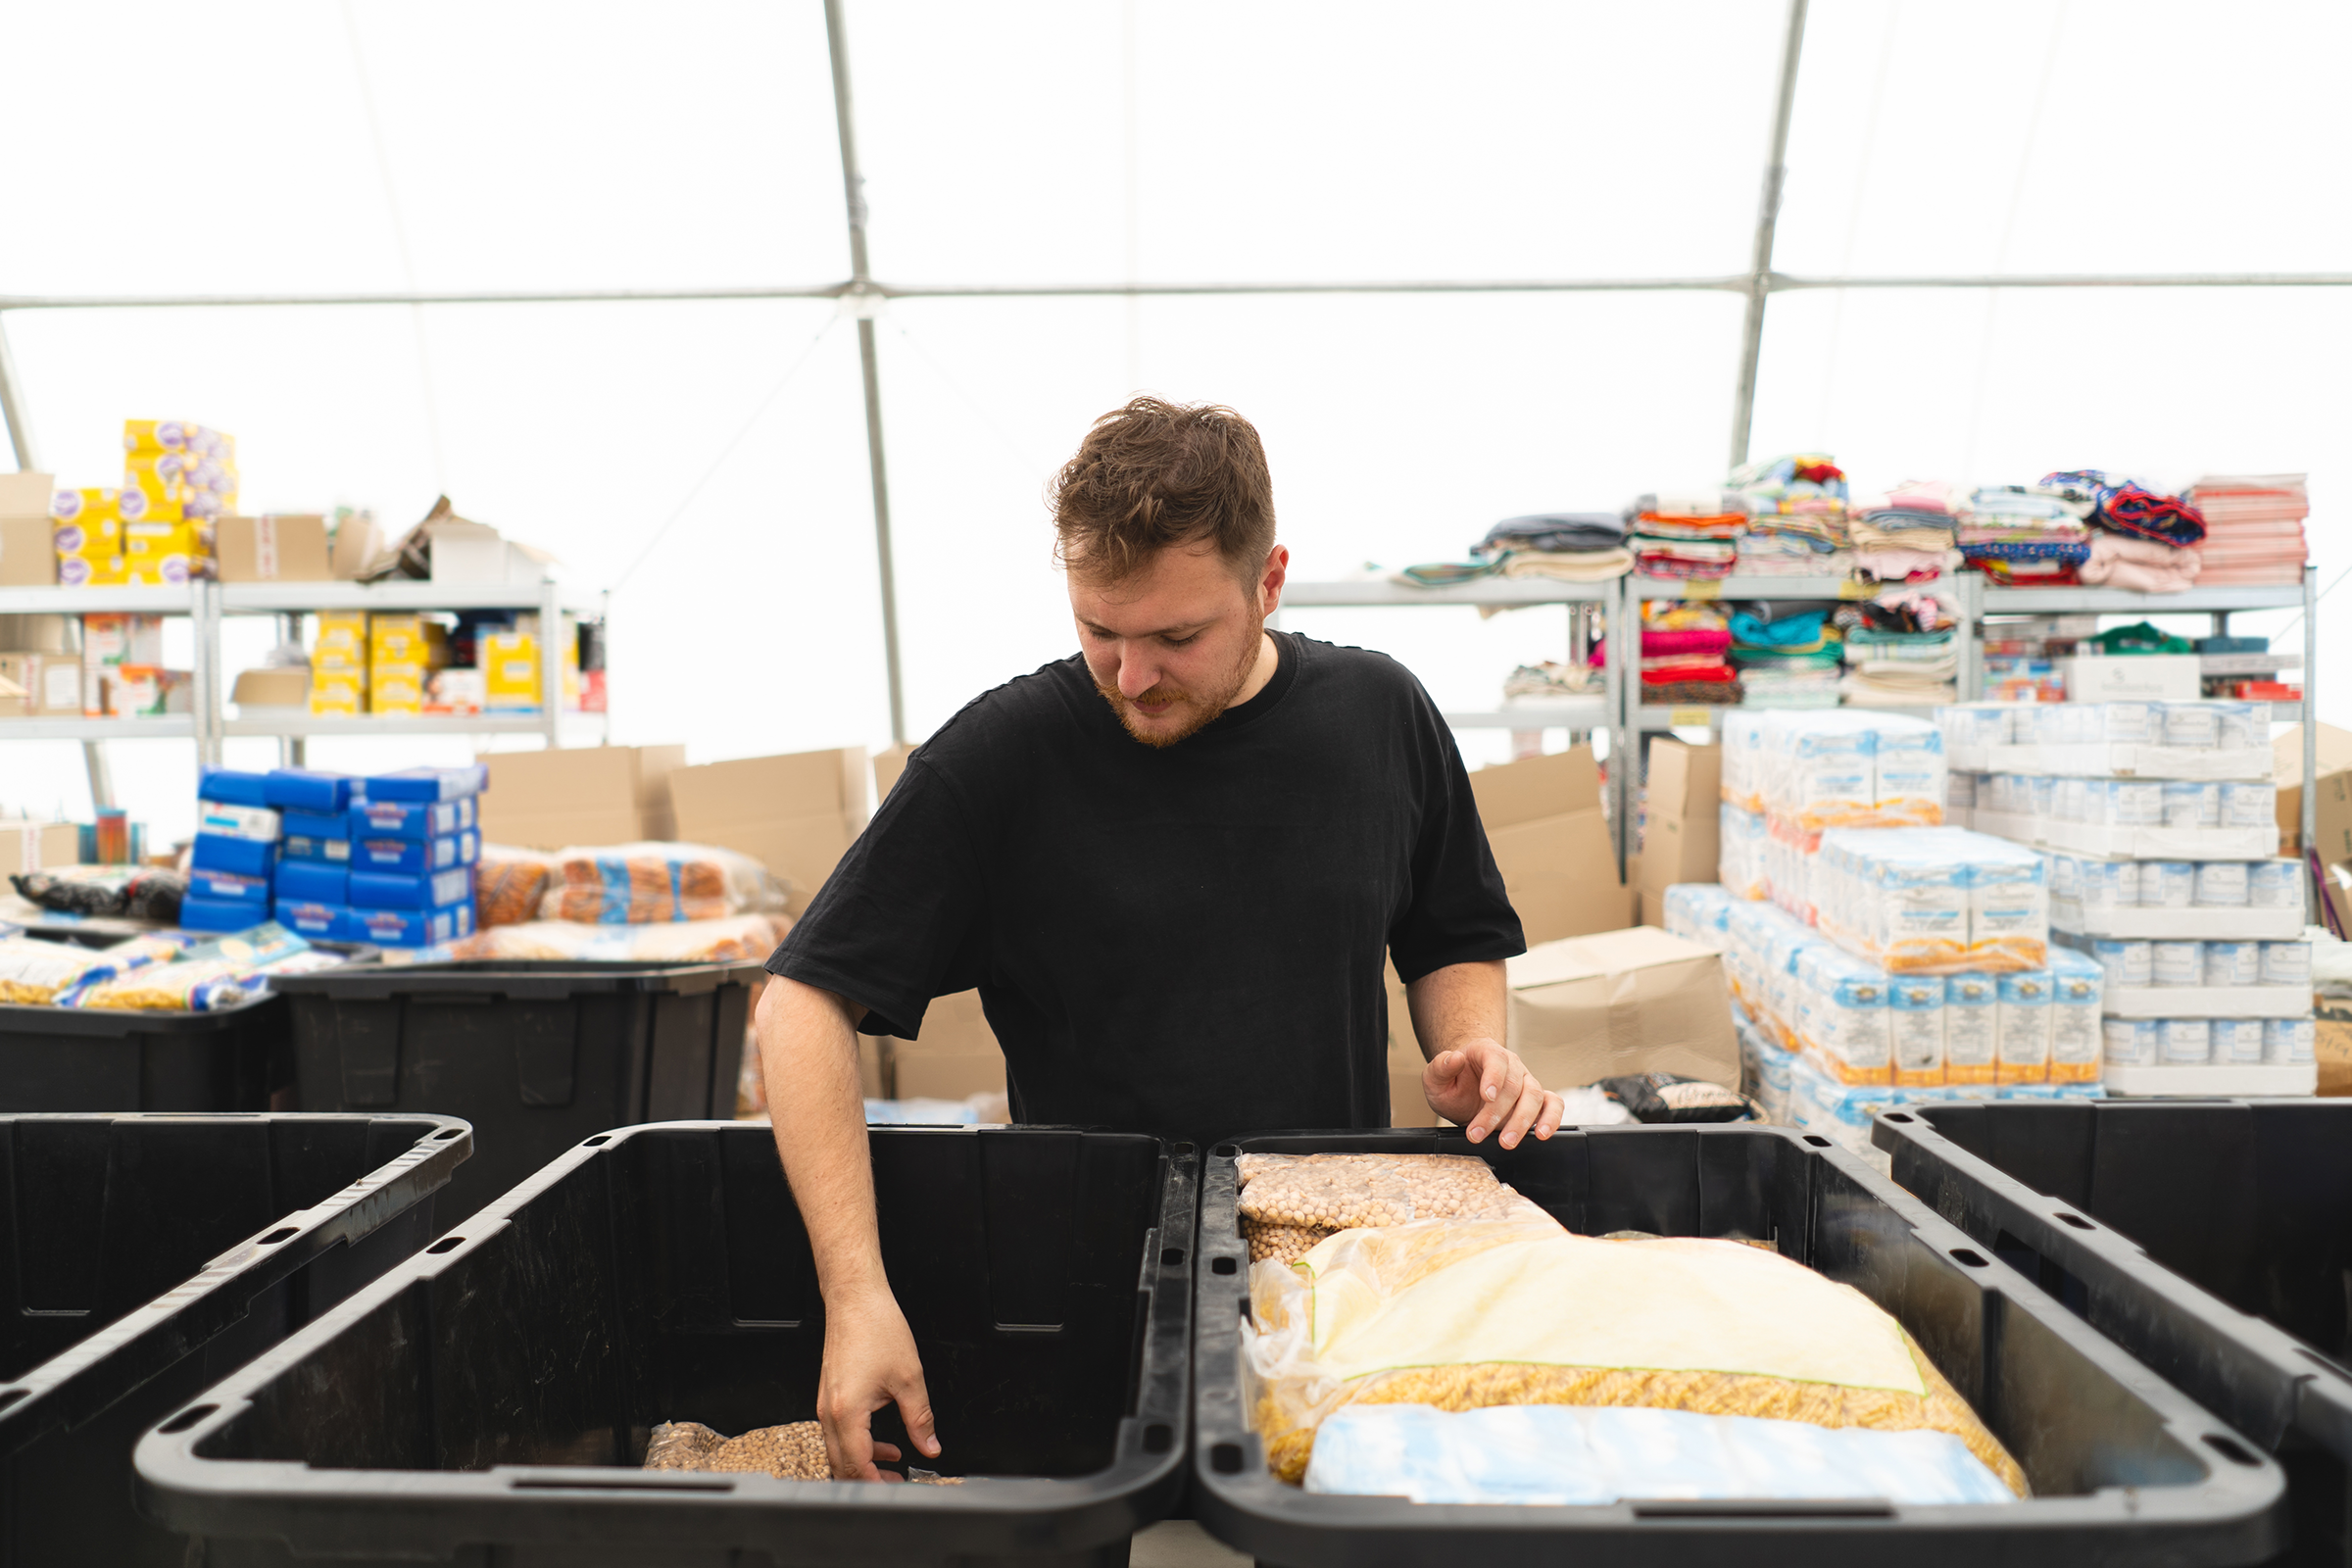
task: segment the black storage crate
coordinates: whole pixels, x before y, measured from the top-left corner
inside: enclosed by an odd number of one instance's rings
[[[189,1397],[422,1247],[433,1236],[433,1195],[469,1152],[468,1129],[450,1117],[24,1115],[0,1117],[0,1299],[5,1299],[5,1361],[0,1363],[0,1566],[105,1565],[109,1568],[182,1568],[188,1544],[136,1515],[130,1458],[139,1435]]]
[[[1822,1138],[1755,1124],[1571,1130],[1507,1151],[1447,1132],[1270,1133],[1213,1147],[1203,1166],[1197,1322],[1194,1512],[1216,1537],[1265,1563],[1306,1568],[1450,1568],[1492,1556],[1600,1565],[1919,1565],[2239,1564],[2268,1557],[2283,1538],[2283,1481],[2276,1466],[1923,1206]],[[1507,1183],[1581,1235],[1619,1231],[1758,1240],[1863,1293],[1902,1324],[2023,1467],[2036,1495],[2014,1505],[1922,1507],[1866,1501],[1635,1501],[1597,1507],[1415,1504],[1404,1498],[1312,1494],[1274,1480],[1248,1421],[1239,1326],[1249,1311],[1248,1250],[1238,1232],[1235,1155],[1242,1151],[1476,1153]]]
[[[1896,1180],[2086,1318],[2093,1326],[2278,1457],[2288,1474],[2294,1543],[2288,1560],[2311,1565],[2352,1563],[2347,1497],[2352,1481],[2352,1100],[1952,1103],[1915,1107],[1880,1118],[1873,1140],[1890,1152]]]
[[[265,996],[231,1007],[198,1013],[0,1004],[0,1113],[93,1111],[219,1112],[267,1110],[273,1092],[293,1081],[287,1004],[277,996]]]
[[[733,1117],[752,983],[761,968],[746,963],[649,964],[499,960],[404,966],[358,963],[275,982],[290,1005],[300,1104],[310,1110],[446,1112],[473,1124],[478,1152],[445,1195],[439,1213],[445,1226],[464,1220],[594,1132],[639,1122]]]
[[[1196,1163],[1191,1149],[1138,1136],[1051,1129],[875,1128],[869,1132],[884,1262],[920,1352],[944,1452],[934,1461],[911,1455],[894,1410],[875,1416],[876,1434],[942,1474],[1004,1477],[949,1487],[785,1481],[765,1476],[638,1470],[654,1424],[694,1419],[727,1434],[812,1417],[825,1324],[809,1250],[765,1125],[701,1123],[631,1128],[591,1139],[337,1311],[207,1392],[141,1444],[141,1494],[162,1518],[204,1539],[211,1568],[329,1558],[342,1566],[451,1558],[462,1564],[646,1565],[935,1564],[954,1558],[1123,1563],[1129,1535],[1173,1507],[1184,1466]]]

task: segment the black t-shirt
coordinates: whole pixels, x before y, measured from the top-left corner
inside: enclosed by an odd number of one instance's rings
[[[1127,735],[1076,655],[978,697],[925,743],[766,967],[865,1005],[864,1032],[914,1038],[930,1000],[975,987],[1005,1056],[1015,1121],[1098,1126],[1206,1140],[1253,1129],[1387,1126],[1385,949],[1406,981],[1448,963],[1506,958],[1525,950],[1449,731],[1417,680],[1386,656],[1275,632],[1280,667],[1263,691],[1174,746],[1155,750]]]

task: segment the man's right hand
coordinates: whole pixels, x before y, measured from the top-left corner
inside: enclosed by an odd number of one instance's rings
[[[826,1301],[826,1333],[816,1404],[833,1476],[838,1480],[898,1482],[901,1476],[879,1470],[875,1459],[898,1461],[904,1457],[897,1446],[872,1439],[871,1414],[896,1403],[914,1446],[926,1457],[936,1458],[940,1452],[921,1365],[909,1329],[886,1284],[843,1301]]]

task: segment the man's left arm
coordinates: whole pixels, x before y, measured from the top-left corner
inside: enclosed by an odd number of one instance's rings
[[[1504,963],[1497,960],[1446,964],[1406,984],[1408,1010],[1427,1064],[1422,1077],[1425,1096],[1437,1114],[1464,1126],[1473,1144],[1499,1130],[1502,1148],[1513,1149],[1531,1129],[1539,1140],[1548,1140],[1563,1119],[1564,1106],[1559,1095],[1544,1090],[1516,1054],[1505,1048],[1507,1005]]]

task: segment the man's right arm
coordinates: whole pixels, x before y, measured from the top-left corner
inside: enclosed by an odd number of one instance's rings
[[[871,1440],[871,1413],[896,1402],[910,1438],[926,1457],[939,1454],[922,1370],[909,1329],[890,1288],[881,1262],[871,1168],[864,1121],[856,1031],[865,1009],[832,993],[779,975],[768,978],[758,1004],[757,1034],[772,1126],[787,1180],[810,1241],[827,1325],[816,1405],[834,1476],[839,1479],[889,1480],[873,1461],[903,1457],[895,1446]]]

